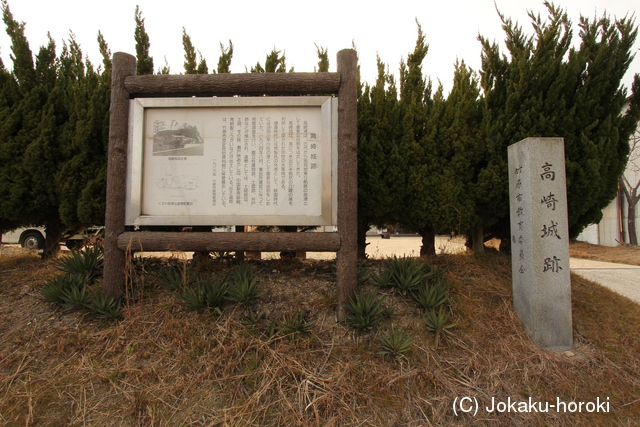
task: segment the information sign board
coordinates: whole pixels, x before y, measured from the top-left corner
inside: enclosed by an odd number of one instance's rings
[[[336,225],[337,173],[337,98],[326,96],[303,96],[298,97],[160,98],[141,98],[131,100],[129,150],[126,225],[292,225],[307,226]]]

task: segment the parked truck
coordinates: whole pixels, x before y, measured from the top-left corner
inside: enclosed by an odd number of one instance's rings
[[[40,227],[31,227],[29,228],[19,228],[13,231],[3,234],[1,242],[4,244],[19,244],[24,248],[38,250],[44,248],[45,234],[44,228]],[[63,234],[61,241],[68,249],[81,249],[85,244],[94,243],[99,240],[102,233],[103,227],[93,227],[84,230],[80,233],[70,232]]]

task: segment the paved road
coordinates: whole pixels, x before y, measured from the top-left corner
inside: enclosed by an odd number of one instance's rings
[[[587,279],[598,283],[640,304],[640,266],[588,260],[584,259],[571,258],[570,263],[571,271]]]

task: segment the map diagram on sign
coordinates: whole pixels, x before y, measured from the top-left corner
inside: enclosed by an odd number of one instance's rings
[[[162,177],[156,180],[156,184],[159,189],[164,190],[176,190],[178,189],[193,190],[199,187],[199,180],[198,176],[184,175],[164,174]]]

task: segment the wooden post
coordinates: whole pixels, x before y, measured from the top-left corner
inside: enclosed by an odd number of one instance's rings
[[[129,94],[124,85],[124,81],[127,76],[134,75],[136,71],[136,60],[134,56],[117,51],[113,56],[110,110],[110,117],[107,176],[104,248],[104,262],[103,285],[107,295],[119,298],[125,293],[125,252],[118,248],[117,238],[125,229],[125,215],[127,168],[127,157],[129,122]]]
[[[357,55],[354,49],[346,49],[338,52],[337,59],[337,70],[341,78],[341,82],[338,94],[339,103],[338,109],[338,231],[341,237],[341,245],[337,255],[337,317],[339,322],[346,318],[347,311],[343,304],[354,297],[357,285],[357,154]]]

